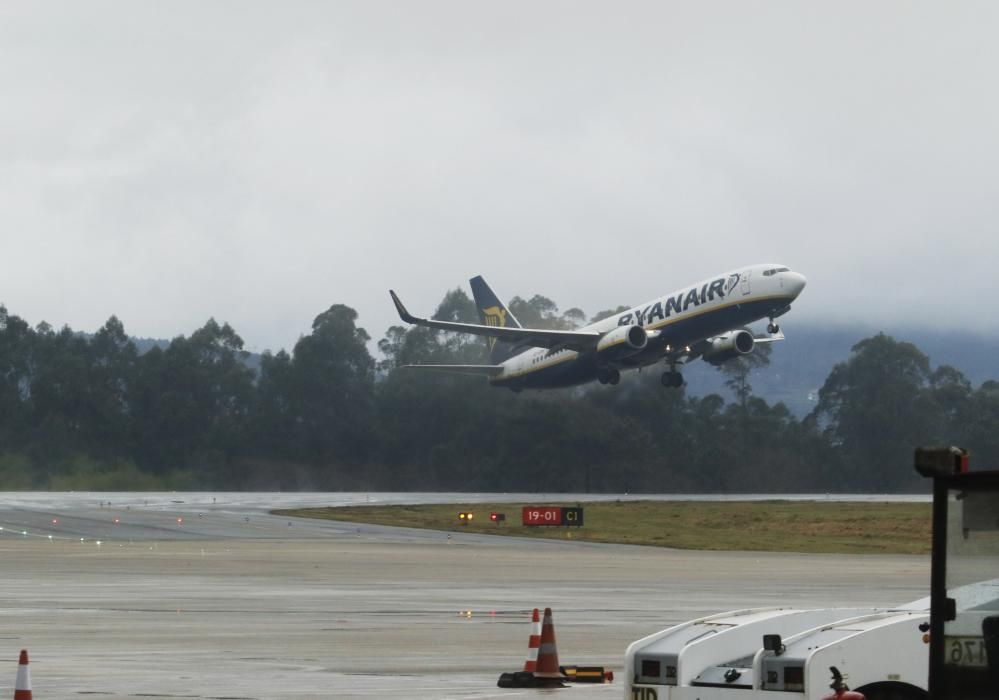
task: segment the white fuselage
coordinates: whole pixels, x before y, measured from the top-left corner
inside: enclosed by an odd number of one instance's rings
[[[747,267],[710,278],[591,324],[580,330],[607,333],[619,326],[638,325],[648,334],[648,344],[641,352],[618,360],[604,360],[595,353],[585,353],[564,349],[530,348],[502,363],[503,372],[490,380],[495,384],[537,388],[574,385],[592,380],[598,368],[608,366],[623,369],[640,367],[664,360],[684,347],[759,320],[780,315],[801,292],[806,282],[804,277],[779,264],[765,264]]]

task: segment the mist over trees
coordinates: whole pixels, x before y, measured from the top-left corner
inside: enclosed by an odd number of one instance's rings
[[[861,340],[825,380],[812,413],[799,420],[782,403],[770,404],[752,393],[753,369],[769,362],[765,351],[720,367],[734,400],[715,394],[699,397],[659,385],[660,366],[624,374],[620,385],[517,394],[488,386],[482,378],[409,371],[400,366],[419,363],[485,364],[488,355],[482,338],[395,325],[377,342],[381,359],[369,354],[369,338],[353,309],[337,303],[318,315],[290,352],[264,353],[258,370],[247,366],[243,341],[231,326],[211,319],[189,335],[140,353],[116,316],[90,337],[43,323],[33,327],[0,305],[0,489],[261,489],[523,491],[550,492],[894,492],[926,489],[910,465],[915,445],[958,444],[971,449],[974,465],[993,465],[999,457],[999,382],[989,379],[976,388],[954,367],[933,365],[915,345],[880,334]],[[575,329],[589,321],[581,309],[560,310],[553,300],[539,295],[511,300],[510,309],[525,325]],[[476,323],[477,311],[465,292],[448,291],[433,316],[441,319]],[[615,313],[609,309],[595,314],[590,320]]]

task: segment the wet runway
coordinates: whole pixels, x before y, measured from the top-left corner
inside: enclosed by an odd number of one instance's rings
[[[8,672],[0,668],[0,696],[12,694],[18,649],[29,649],[36,698],[484,698],[548,696],[551,691],[497,689],[495,683],[500,672],[518,670],[525,659],[531,607],[553,607],[561,663],[611,665],[620,676],[613,685],[558,690],[568,698],[623,698],[622,657],[628,642],[693,616],[739,607],[770,605],[890,605],[923,596],[928,586],[928,558],[907,556],[828,556],[760,553],[715,553],[466,535],[285,518],[267,515],[269,508],[342,503],[499,500],[495,495],[383,494],[0,494],[0,621],[0,659],[8,659]],[[538,499],[511,493],[510,501]]]

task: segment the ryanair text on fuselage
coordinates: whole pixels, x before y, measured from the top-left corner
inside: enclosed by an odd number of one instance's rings
[[[698,358],[716,365],[754,351],[755,345],[784,339],[775,319],[786,313],[807,283],[804,276],[781,264],[760,264],[719,275],[573,331],[523,328],[480,276],[469,280],[482,324],[469,324],[412,317],[394,292],[390,293],[403,321],[442,330],[483,335],[490,339],[490,365],[411,365],[407,367],[456,373],[486,375],[492,384],[518,390],[566,387],[595,380],[605,384],[618,384],[621,370],[638,368],[661,362],[668,367],[660,379],[665,386],[681,387],[683,380],[677,367]],[[756,336],[744,326],[765,318],[769,319],[768,335]]]
[[[699,290],[695,287],[690,289],[685,293],[681,292],[647,306],[640,311],[629,311],[619,317],[617,324],[621,326],[635,324],[642,326],[653,323],[657,319],[667,319],[674,313],[680,313],[693,306],[699,306],[717,298],[725,299],[726,280],[721,278],[702,285]],[[727,288],[731,291],[737,283],[740,277],[739,272],[729,276]]]

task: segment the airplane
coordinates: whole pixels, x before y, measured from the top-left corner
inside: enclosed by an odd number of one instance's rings
[[[716,365],[752,352],[756,345],[785,339],[776,319],[785,314],[806,285],[806,277],[781,264],[758,264],[712,277],[576,330],[553,330],[524,328],[479,275],[469,280],[482,324],[473,324],[418,318],[409,313],[393,289],[389,292],[402,321],[441,330],[481,335],[489,338],[491,365],[406,365],[405,368],[487,376],[491,385],[513,390],[562,388],[595,381],[612,386],[619,383],[621,370],[635,369],[662,362],[669,367],[660,378],[665,387],[681,387],[685,381],[677,368],[699,358]],[[764,318],[769,319],[766,336],[756,336],[744,326]]]

